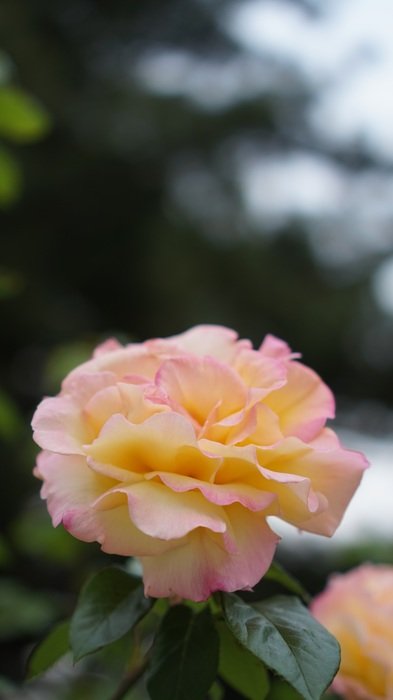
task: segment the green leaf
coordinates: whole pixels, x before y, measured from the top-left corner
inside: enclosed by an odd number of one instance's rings
[[[258,658],[239,643],[224,621],[217,624],[220,638],[220,650],[219,675],[232,687],[243,695],[248,700],[264,700],[269,690],[269,686],[268,675],[265,667]]]
[[[311,598],[309,594],[299,581],[285,570],[281,565],[274,561],[264,576],[264,578],[277,582],[288,590],[295,594],[300,596],[306,603],[309,603]]]
[[[120,638],[134,626],[151,608],[153,600],[145,597],[140,580],[132,577],[122,570],[108,567],[91,578],[82,590],[77,606],[71,621],[70,639],[75,661],[103,647]]]
[[[211,687],[209,693],[209,700],[223,700],[223,699],[225,695],[225,691],[221,684],[217,682],[215,682]]]
[[[272,683],[270,691],[267,697],[267,700],[302,700],[302,696],[293,688],[286,682],[279,679],[274,679],[276,680]]]
[[[29,679],[42,673],[52,666],[63,656],[70,650],[69,633],[70,624],[68,620],[57,625],[34,649],[28,660],[27,671],[27,678]]]
[[[239,597],[233,594],[223,594],[223,602],[226,619],[230,628],[237,639],[258,658],[295,688],[305,700],[319,700],[322,694],[332,681],[339,665],[340,655],[338,643],[311,615],[297,598],[286,596],[277,596],[252,606],[243,602]]]
[[[1,148],[0,151],[0,207],[4,207],[12,204],[20,195],[22,187],[22,176],[19,166],[17,162],[7,149]]]
[[[219,651],[219,641],[210,610],[206,608],[198,613],[194,613],[190,608],[183,605],[178,605],[171,608],[163,619],[154,644],[148,683],[147,687],[152,700],[204,700],[216,677],[218,665]]]
[[[22,90],[11,87],[0,87],[0,134],[4,137],[20,142],[24,142],[33,141],[45,135],[50,126],[50,119],[46,110],[41,106],[39,102]]]

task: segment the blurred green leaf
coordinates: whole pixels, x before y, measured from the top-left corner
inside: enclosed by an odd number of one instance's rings
[[[204,700],[216,677],[219,657],[219,640],[209,607],[196,614],[190,608],[183,605],[178,605],[171,608],[163,620],[154,643],[152,653],[152,659],[147,687],[152,700]]]
[[[224,689],[220,683],[219,682],[215,682],[212,686],[209,692],[209,700],[223,700],[225,693]]]
[[[264,700],[269,690],[269,683],[267,671],[263,663],[252,653],[242,646],[229,629],[225,622],[222,621],[217,624],[220,638],[220,651],[219,674],[229,685],[239,692],[248,700]]]
[[[5,538],[4,537],[0,535],[0,567],[2,568],[8,565],[12,560],[12,556]]]
[[[52,666],[70,650],[69,635],[69,629],[70,625],[69,621],[64,621],[54,627],[45,638],[34,649],[28,660],[27,671],[27,678],[30,679],[42,673]]]
[[[330,684],[338,670],[340,658],[339,645],[333,636],[319,624],[297,598],[286,596],[276,596],[251,606],[233,594],[223,594],[225,616],[229,626],[236,638],[259,659],[289,683],[307,700],[319,700],[322,694]]]
[[[13,68],[12,62],[8,55],[4,51],[0,51],[0,85],[6,84],[10,79],[12,74]]]
[[[58,391],[61,382],[68,373],[77,366],[90,359],[93,348],[91,344],[81,341],[77,341],[58,346],[53,349],[48,359],[45,371],[45,385],[47,390],[51,392]]]
[[[4,391],[0,390],[0,438],[6,441],[10,441],[18,437],[23,428],[23,420],[16,405],[8,395]]]
[[[50,126],[50,121],[49,114],[39,102],[21,89],[13,87],[0,87],[0,135],[17,142],[28,142],[38,139],[46,134]]]
[[[91,578],[82,590],[77,606],[71,621],[70,639],[75,661],[77,661],[85,656],[122,637],[150,610],[154,601],[145,597],[140,580],[130,576],[125,572],[115,568],[109,568],[103,570]]]
[[[19,196],[22,188],[22,177],[19,165],[9,151],[2,147],[0,149],[0,207],[5,207],[15,202]]]
[[[39,502],[36,506],[27,509],[19,515],[12,525],[11,532],[14,543],[20,551],[32,557],[43,559],[58,565],[68,565],[78,559],[84,551],[85,545],[71,536],[64,528],[52,528],[47,511],[43,503]]]
[[[24,280],[21,274],[17,272],[10,270],[0,269],[0,300],[8,299],[13,297],[20,293],[24,287]]]
[[[277,582],[288,590],[300,596],[306,603],[310,602],[311,597],[301,583],[284,569],[281,565],[276,562],[273,562],[266,573],[264,578]]]
[[[17,581],[8,578],[0,580],[0,639],[11,639],[26,634],[36,634],[51,623],[56,613],[56,609],[54,604],[50,598],[43,593],[38,593],[23,586]]]

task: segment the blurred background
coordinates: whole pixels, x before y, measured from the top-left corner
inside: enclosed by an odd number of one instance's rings
[[[373,465],[334,540],[286,533],[279,557],[313,594],[322,587],[330,570],[347,568],[365,559],[393,562],[393,53],[393,4],[388,0],[110,0],[2,0],[0,7],[0,260],[1,358],[0,425],[2,485],[0,493],[0,658],[1,692],[25,698],[108,698],[108,687],[93,667],[69,674],[60,689],[56,678],[13,692],[23,678],[26,659],[34,641],[73,609],[76,593],[91,568],[109,562],[95,546],[76,542],[61,530],[53,530],[39,496],[39,484],[31,475],[35,453],[28,424],[41,395],[56,394],[63,374],[88,356],[96,344],[112,334],[125,342],[176,333],[200,322],[225,324],[259,344],[267,331],[284,338],[331,385],[337,397],[338,425],[346,445],[365,451]]]

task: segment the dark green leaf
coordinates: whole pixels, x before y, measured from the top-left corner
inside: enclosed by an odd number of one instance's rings
[[[68,620],[59,624],[46,636],[44,640],[35,647],[28,661],[27,672],[27,678],[31,678],[45,671],[58,661],[70,649],[69,636],[69,630],[70,624]]]
[[[339,666],[340,656],[338,642],[311,615],[297,598],[286,596],[277,596],[252,606],[243,602],[238,596],[226,593],[223,597],[225,615],[230,628],[237,639],[270,668],[287,681],[307,700],[319,700],[322,694],[331,682]]]
[[[78,603],[71,622],[70,639],[75,661],[103,647],[120,638],[138,622],[151,608],[153,601],[144,596],[141,581],[116,568],[108,568],[95,575],[82,590]]]
[[[273,562],[263,578],[277,582],[288,590],[295,594],[300,596],[307,604],[310,600],[310,595],[298,580],[286,571],[281,565],[276,562]]]
[[[270,692],[267,697],[267,700],[302,700],[302,696],[293,688],[286,682],[279,679],[275,679],[271,686]]]
[[[20,89],[8,87],[0,87],[0,134],[5,137],[18,141],[32,141],[42,136],[48,131],[50,124],[49,116],[46,110],[32,97]]]
[[[154,643],[152,660],[148,683],[148,690],[152,700],[204,700],[216,676],[218,665],[219,643],[218,636],[210,610],[206,608],[198,613],[194,613],[190,608],[183,605],[179,605],[170,609],[163,620]]]
[[[229,629],[225,622],[221,622],[217,624],[219,632],[220,640],[220,651],[219,674],[227,683],[249,700],[264,700],[269,690],[269,684],[267,671],[263,663],[253,654],[240,644]]]

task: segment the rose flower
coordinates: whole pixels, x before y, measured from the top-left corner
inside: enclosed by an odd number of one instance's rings
[[[176,595],[199,602],[217,590],[231,591],[253,587],[264,574],[272,561],[278,539],[265,520],[272,514],[304,530],[329,536],[334,533],[367,465],[361,454],[343,449],[334,433],[323,426],[334,414],[334,399],[329,389],[312,370],[299,363],[285,342],[268,335],[257,351],[248,340],[238,340],[235,331],[216,326],[199,326],[177,336],[122,346],[112,339],[97,349],[92,359],[78,367],[65,378],[59,396],[42,400],[33,418],[34,438],[43,451],[38,456],[35,475],[44,481],[41,492],[56,527],[61,522],[70,533],[83,541],[98,541],[106,553],[138,557],[142,565],[146,595],[158,597]]]
[[[346,574],[332,577],[326,590],[314,599],[311,609],[314,615],[339,641],[341,648],[341,663],[339,671],[333,683],[333,689],[349,700],[393,700],[393,567],[382,565],[363,565]]]

